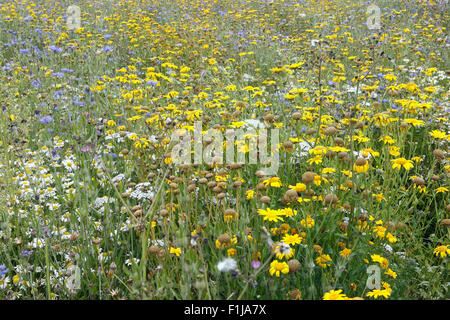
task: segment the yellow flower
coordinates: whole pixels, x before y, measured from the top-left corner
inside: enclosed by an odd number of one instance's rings
[[[316,164],[320,164],[322,161],[322,157],[319,155],[315,157],[307,160],[307,163],[311,165],[312,163]]]
[[[391,160],[393,163],[392,168],[400,170],[402,166],[407,170],[409,170],[414,167],[414,166],[411,160],[408,160],[404,158],[399,158]]]
[[[369,154],[373,156],[374,157],[376,157],[380,155],[379,152],[377,152],[370,148],[365,148],[367,149],[362,149],[361,152],[362,156],[367,157],[369,156]]]
[[[331,257],[327,254],[324,254],[316,258],[316,263],[321,267],[325,269],[326,268],[330,265],[332,261]]]
[[[374,196],[378,202],[381,202],[382,200],[386,201],[386,199],[383,195],[383,193],[378,193],[380,194],[372,194],[373,198]]]
[[[288,259],[291,258],[294,254],[295,253],[295,249],[291,248],[288,244],[282,242],[278,242],[274,244],[273,250],[277,259],[281,259],[280,260],[284,258]]]
[[[279,177],[272,177],[263,181],[263,182],[265,185],[266,186],[270,185],[272,187],[280,188],[282,185],[281,181]]]
[[[399,156],[400,154],[400,148],[399,148],[395,146],[389,146],[389,151],[390,155],[395,156]]]
[[[269,208],[265,209],[267,210],[262,209],[258,209],[259,216],[260,215],[264,217],[264,220],[267,220],[271,222],[283,221],[283,219],[284,218],[280,217],[284,215],[284,213],[278,210],[273,210]]]
[[[444,139],[446,137],[446,133],[442,131],[436,130],[434,130],[428,133],[434,138],[437,139]]]
[[[250,190],[246,191],[246,198],[247,200],[252,199],[253,199],[255,191],[253,190]]]
[[[388,260],[386,258],[379,256],[381,255],[373,254],[371,257],[372,261],[377,262],[379,263],[382,268],[386,270],[388,268],[389,264]]]
[[[341,172],[345,175],[350,178],[352,177],[352,175],[351,171],[345,170],[341,170]]]
[[[386,231],[386,228],[380,225],[376,226],[373,227],[373,232],[377,233],[377,237],[382,239],[383,238],[384,238],[386,234],[385,235]]]
[[[230,124],[229,127],[234,128],[239,128],[244,126],[245,124],[245,122],[242,121],[238,122],[232,122],[231,126]]]
[[[293,245],[300,244],[302,241],[302,236],[301,238],[298,234],[294,234],[292,235],[287,234],[283,237],[282,242],[283,242],[289,245]]]
[[[340,251],[340,255],[345,258],[349,257],[349,256],[352,252],[352,250],[347,248],[344,248],[344,249]]]
[[[181,248],[177,248],[171,247],[169,252],[171,253],[169,254],[174,254],[178,256],[180,256],[181,252]]]
[[[16,285],[19,283],[20,279],[19,275],[17,273],[13,278],[13,284]]]
[[[228,249],[227,252],[228,256],[233,257],[236,255],[236,249],[232,248]]]
[[[395,140],[393,139],[389,136],[387,136],[380,138],[379,141],[383,141],[384,144],[391,144],[395,143]]]
[[[283,208],[285,209],[280,209],[280,211],[282,211],[286,217],[296,216],[298,212],[296,212],[298,211],[290,208]]]
[[[441,193],[448,192],[449,190],[448,188],[444,187],[439,187],[434,191],[437,193]]]
[[[224,221],[227,222],[234,220],[232,219],[237,219],[238,215],[237,212],[233,211],[229,210],[231,211],[225,211],[224,216]]]
[[[384,76],[385,79],[389,81],[396,81],[397,79],[398,78],[394,75],[392,74],[388,74]]]
[[[346,295],[342,293],[342,289],[338,289],[340,290],[332,290],[324,294],[323,298],[321,299],[326,300],[349,300],[350,298],[346,296]]]
[[[314,178],[314,183],[316,186],[320,186],[321,185],[321,181],[322,179],[320,175],[315,175]]]
[[[449,250],[448,245],[443,245],[436,247],[433,252],[435,256],[439,256],[439,254],[441,258],[443,258],[450,254],[450,248]]]
[[[397,242],[397,238],[390,233],[387,233],[386,238],[387,238],[389,242],[393,243]]]
[[[369,165],[368,161],[363,158],[359,158],[354,164],[352,169],[358,173],[363,173],[367,172],[369,168]]]
[[[395,279],[397,276],[397,274],[389,268],[385,273],[386,275],[390,276]]]
[[[381,297],[388,298],[390,295],[390,291],[389,291],[385,289],[382,290],[378,289],[374,289],[366,294],[366,296],[370,297],[374,297],[375,299],[379,297]]]
[[[410,124],[411,124],[415,127],[421,126],[425,125],[425,122],[421,120],[415,119],[404,119],[403,122]]]
[[[280,262],[277,260],[275,260],[271,263],[269,271],[270,275],[271,275],[275,274],[278,278],[280,276],[280,272],[284,274],[287,274],[289,271],[289,267],[287,263],[285,262]]]
[[[295,186],[289,185],[289,188],[298,192],[301,192],[306,190],[306,185],[302,183],[297,183]]]
[[[322,170],[322,174],[334,173],[336,170],[337,169],[331,168],[323,168]]]
[[[237,238],[236,236],[232,237],[229,237],[228,234],[225,241],[223,238],[221,243],[220,237],[216,240],[215,244],[217,249],[224,249],[236,244],[237,244]]]
[[[303,227],[304,227],[308,226],[306,227],[310,228],[314,227],[315,223],[314,219],[309,216],[311,215],[308,215],[306,219],[307,220],[303,219],[300,222]]]

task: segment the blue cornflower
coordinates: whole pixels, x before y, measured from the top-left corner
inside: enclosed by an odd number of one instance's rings
[[[49,46],[48,49],[50,49],[52,52],[59,53],[63,51],[63,49],[53,45]]]
[[[158,81],[150,80],[152,81],[147,81],[147,85],[154,86],[156,86],[158,83]]]
[[[8,273],[8,269],[7,269],[5,264],[1,264],[0,267],[0,276],[4,275]]]
[[[42,118],[41,117],[40,121],[42,124],[46,124],[54,120],[53,119],[51,116],[46,116]]]

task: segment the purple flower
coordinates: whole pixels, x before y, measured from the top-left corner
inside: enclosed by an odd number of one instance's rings
[[[51,116],[46,116],[42,118],[41,117],[40,121],[42,124],[46,124],[54,120],[53,119]]]
[[[259,261],[252,261],[251,264],[254,269],[258,269],[261,265],[261,262]]]
[[[53,45],[49,46],[48,49],[50,49],[52,52],[59,53],[63,51],[63,49]]]
[[[1,276],[8,273],[8,269],[7,269],[5,264],[1,264],[0,267],[0,276]]]
[[[150,80],[152,81],[147,81],[147,85],[154,86],[158,84],[158,81]]]
[[[89,145],[86,146],[79,149],[81,150],[79,151],[83,152],[87,152],[91,150],[91,146]]]
[[[21,253],[23,256],[28,257],[31,255],[33,251],[31,250],[22,250]]]
[[[101,50],[103,52],[111,52],[113,51],[112,47],[107,45],[108,46],[104,46]]]
[[[36,88],[40,87],[40,81],[36,79],[33,79],[35,80],[31,80],[33,81],[31,82],[35,89]]]

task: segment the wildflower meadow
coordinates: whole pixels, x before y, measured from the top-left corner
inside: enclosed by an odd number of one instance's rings
[[[449,3],[437,0],[360,1],[345,0],[45,0],[0,0],[0,300],[241,300],[449,300],[450,204]]]

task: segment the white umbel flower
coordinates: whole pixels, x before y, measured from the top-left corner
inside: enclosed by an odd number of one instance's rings
[[[236,261],[232,258],[225,258],[217,264],[217,267],[220,272],[229,272],[237,269],[237,265]]]

